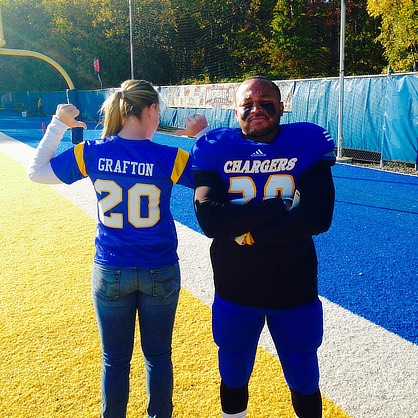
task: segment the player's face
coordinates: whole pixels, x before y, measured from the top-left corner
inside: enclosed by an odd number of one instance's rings
[[[244,135],[249,138],[262,142],[268,142],[272,141],[277,133],[280,120],[283,110],[283,103],[279,101],[277,92],[268,81],[262,80],[252,79],[241,84],[236,94],[236,108],[235,113]]]

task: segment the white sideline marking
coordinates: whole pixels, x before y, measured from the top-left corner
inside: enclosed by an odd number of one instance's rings
[[[325,319],[325,338],[319,353],[321,369],[321,387],[322,393],[354,418],[418,418],[418,346],[413,344],[365,319],[360,317],[322,297]],[[209,256],[210,239],[176,222],[179,239],[179,254],[181,266],[183,287],[188,290],[207,305],[211,305],[213,297],[212,271]],[[90,181],[86,179],[71,185],[57,185],[51,186],[92,218],[96,219],[96,206],[95,195]],[[0,149],[27,168],[34,151],[31,147],[0,133]],[[268,332],[264,330],[259,343],[267,350],[275,355],[275,349]]]

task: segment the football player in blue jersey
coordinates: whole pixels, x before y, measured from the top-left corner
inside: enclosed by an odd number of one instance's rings
[[[118,418],[125,417],[128,400],[130,363],[133,351],[136,316],[138,312],[142,351],[145,363],[148,400],[147,411],[150,418],[170,418],[172,414],[173,373],[171,355],[172,334],[180,287],[180,274],[177,252],[177,236],[170,208],[170,200],[173,184],[179,183],[192,189],[193,181],[190,155],[181,149],[157,144],[151,140],[159,124],[159,96],[151,84],[142,80],[126,80],[120,89],[107,98],[102,107],[103,119],[103,133],[101,139],[83,142],[57,156],[55,152],[66,130],[75,127],[86,127],[85,123],[75,120],[80,111],[71,104],[59,105],[36,152],[29,171],[30,180],[42,183],[71,183],[89,176],[96,192],[98,207],[98,222],[95,243],[96,248],[92,278],[92,293],[102,345],[102,417]]]
[[[242,82],[236,93],[235,113],[241,128],[231,129],[220,128],[208,132],[199,138],[192,151],[195,183],[195,209],[199,223],[207,236],[214,238],[211,247],[211,260],[214,272],[215,294],[212,313],[214,339],[219,348],[220,390],[222,417],[245,418],[248,401],[248,384],[253,368],[260,333],[266,323],[275,345],[291,395],[294,410],[299,418],[321,418],[322,412],[317,352],[323,337],[323,314],[317,287],[317,258],[312,236],[327,231],[331,225],[335,195],[331,167],[335,163],[334,143],[328,132],[319,126],[309,123],[280,124],[283,107],[279,88],[269,79],[254,76]],[[185,133],[192,135],[208,124],[203,116],[199,115],[187,120]]]

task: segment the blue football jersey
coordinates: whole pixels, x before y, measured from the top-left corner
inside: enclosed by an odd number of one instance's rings
[[[222,128],[213,130],[198,140],[192,150],[193,160],[193,169],[216,172],[220,174],[228,189],[229,199],[231,203],[245,204],[251,201],[258,201],[279,196],[283,198],[293,198],[297,185],[298,179],[303,172],[321,159],[327,159],[331,162],[335,162],[334,143],[329,133],[317,125],[308,123],[281,124],[279,133],[272,143],[264,143],[244,138],[239,128],[233,129]]]
[[[189,187],[193,187],[190,155],[182,149],[158,144],[148,140],[127,140],[116,136],[81,143],[52,159],[51,164],[53,171],[62,182],[69,184],[88,176],[91,180],[97,195],[98,207],[98,223],[95,241],[96,250],[95,262],[105,265],[120,266],[133,266],[149,268],[163,267],[177,262],[177,236],[174,222],[170,209],[170,201],[173,184],[177,183]]]

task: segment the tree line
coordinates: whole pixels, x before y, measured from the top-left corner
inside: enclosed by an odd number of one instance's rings
[[[68,72],[76,87],[81,90],[101,88],[93,67],[93,60],[100,60],[102,87],[113,87],[131,76],[131,44],[133,48],[134,77],[147,79],[156,85],[166,85],[196,83],[216,83],[242,80],[246,76],[262,74],[278,80],[339,76],[340,0],[130,0],[0,0],[6,48],[30,50],[43,53],[56,61]],[[411,71],[418,62],[418,2],[414,0],[346,0],[345,57],[345,75],[381,74],[390,65],[395,72]],[[62,90],[67,87],[64,79],[48,64],[33,58],[0,55],[0,91],[39,91]]]

